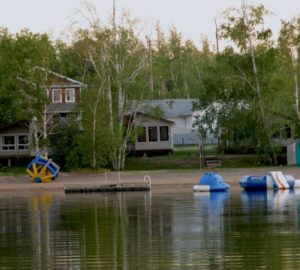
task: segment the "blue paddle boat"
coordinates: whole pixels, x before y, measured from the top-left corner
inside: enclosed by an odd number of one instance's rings
[[[269,175],[261,176],[251,176],[247,175],[242,177],[240,181],[240,186],[246,190],[258,190],[277,189],[293,189],[295,184],[295,179],[294,177],[290,175],[285,175],[281,173],[283,172],[277,171],[273,171],[268,174]]]
[[[230,188],[229,184],[225,183],[221,175],[217,173],[213,172],[208,172],[201,176],[201,177],[198,182],[198,184],[193,186],[193,190],[194,192],[211,191],[225,191],[229,189]]]

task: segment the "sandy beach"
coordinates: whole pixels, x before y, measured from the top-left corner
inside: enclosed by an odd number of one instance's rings
[[[175,188],[186,188],[191,187],[196,184],[200,176],[205,172],[212,171],[219,173],[223,177],[224,181],[228,183],[233,187],[237,187],[241,177],[245,175],[264,175],[271,171],[281,171],[285,174],[292,174],[296,179],[300,179],[300,168],[296,167],[262,167],[260,168],[250,168],[228,169],[199,170],[179,171],[150,171],[128,172],[116,172],[83,174],[65,173],[61,173],[55,181],[48,183],[35,183],[26,175],[16,177],[8,176],[0,176],[0,191],[16,191],[51,190],[64,190],[65,185],[85,184],[89,185],[105,183],[128,182],[133,182],[144,181],[144,176],[147,175],[151,176],[152,188],[154,190],[174,187]]]

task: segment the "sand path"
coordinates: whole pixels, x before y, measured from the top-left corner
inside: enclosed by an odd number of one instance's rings
[[[0,191],[15,191],[46,190],[63,190],[65,185],[72,184],[90,184],[113,183],[119,181],[119,174],[116,172],[108,172],[110,173],[81,174],[65,173],[61,173],[58,179],[49,183],[32,183],[27,175],[15,177],[7,176],[0,176]],[[213,170],[205,170],[172,171],[151,171],[129,172],[120,172],[120,178],[121,182],[143,181],[145,175],[150,175],[152,182],[152,189],[158,189],[174,187],[177,188],[184,188],[191,187],[196,184],[200,176],[207,171],[212,171]],[[262,167],[260,168],[250,168],[228,169],[214,169],[213,171],[217,172],[221,174],[225,182],[229,183],[232,187],[237,187],[240,179],[243,175],[264,175],[271,171],[281,171],[285,174],[292,174],[296,179],[300,179],[300,168],[296,167]]]

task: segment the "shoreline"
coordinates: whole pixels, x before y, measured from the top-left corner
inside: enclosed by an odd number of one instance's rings
[[[61,173],[55,181],[47,183],[34,183],[28,175],[16,176],[0,176],[0,192],[5,191],[16,191],[20,192],[25,191],[34,191],[57,190],[64,191],[64,185],[79,185],[84,184],[88,185],[99,184],[125,182],[140,182],[144,181],[144,176],[148,174],[151,178],[151,186],[153,190],[172,188],[190,188],[197,183],[203,173],[213,171],[218,173],[223,177],[224,181],[233,187],[237,187],[242,176],[247,175],[265,175],[270,171],[281,171],[285,174],[292,174],[296,179],[300,179],[300,169],[297,167],[279,167],[240,168],[232,169],[223,169],[217,168],[182,171],[136,171],[97,173],[82,174],[78,173]]]

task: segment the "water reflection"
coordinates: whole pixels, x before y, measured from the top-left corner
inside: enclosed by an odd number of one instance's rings
[[[200,192],[193,195],[193,203],[191,208],[183,207],[180,205],[175,205],[173,212],[173,229],[172,233],[174,242],[173,247],[173,252],[175,256],[175,261],[179,262],[183,265],[195,266],[200,265],[204,266],[219,265],[219,259],[224,254],[225,242],[224,232],[226,227],[226,223],[230,220],[226,218],[225,208],[229,207],[229,192],[220,192],[204,193]]]
[[[242,204],[245,209],[245,211],[249,211],[254,208],[260,207],[266,207],[275,210],[281,211],[285,209],[295,198],[295,194],[294,190],[268,190],[266,191],[242,191],[241,194],[241,200]]]
[[[91,194],[68,195],[52,193],[34,193],[20,196],[11,194],[0,195],[0,269],[168,269],[197,269],[202,268],[225,269],[255,269],[259,268],[278,269],[300,269],[300,242],[298,238],[299,230],[300,194],[288,191],[268,192],[243,192],[237,193],[221,192],[192,194],[191,192],[157,193],[142,192],[131,193]]]

